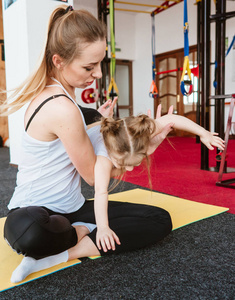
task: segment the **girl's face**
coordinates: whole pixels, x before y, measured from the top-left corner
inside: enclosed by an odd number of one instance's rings
[[[118,169],[124,168],[127,171],[131,171],[133,170],[135,166],[139,166],[141,163],[144,157],[144,155],[137,154],[135,155],[130,155],[124,158],[122,155],[114,154],[112,155],[110,155],[111,160],[114,166]]]
[[[63,66],[62,71],[61,69],[60,75],[62,78],[62,82],[64,82],[64,85],[68,86],[72,88],[82,88],[82,89],[86,88],[93,83],[94,80],[102,77],[101,66],[101,62],[104,58],[106,53],[106,40],[100,40],[90,44],[85,45],[81,55],[79,58],[73,60],[70,64]]]

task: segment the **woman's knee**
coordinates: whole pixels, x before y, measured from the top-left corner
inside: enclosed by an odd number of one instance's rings
[[[144,205],[142,208],[143,209],[142,211],[143,215],[149,223],[154,230],[159,235],[163,237],[168,235],[172,230],[172,221],[169,212],[164,209],[159,207],[153,206]]]
[[[75,229],[71,225],[69,221],[65,217],[57,215],[49,215],[45,208],[32,206],[34,207],[19,208],[13,211],[8,215],[4,228],[4,237],[14,250],[18,253],[36,258],[41,258],[45,256],[56,254],[65,250],[75,245],[77,241],[77,237]]]
[[[158,230],[160,229],[163,235],[163,237],[168,235],[172,230],[172,220],[169,212],[164,209],[158,207],[154,207],[153,212],[152,219],[156,224],[156,230]]]

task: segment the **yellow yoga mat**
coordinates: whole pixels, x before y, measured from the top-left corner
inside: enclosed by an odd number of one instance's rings
[[[166,210],[170,213],[172,220],[173,226],[173,230],[197,221],[225,212],[229,210],[228,208],[216,206],[205,204],[183,199],[177,197],[164,194],[141,189],[134,189],[132,190],[109,195],[109,200],[116,201],[129,202],[142,204],[146,204],[160,207]]]
[[[187,200],[172,196],[140,189],[135,189],[133,190],[127,191],[109,195],[109,200],[145,204],[157,206],[166,209],[171,214],[173,225],[173,230],[189,224],[227,211],[227,208],[204,204]],[[3,237],[3,230],[5,218],[0,218],[0,292],[7,289],[20,285],[63,269],[82,262],[78,259],[65,263],[56,266],[30,275],[23,281],[17,284],[13,284],[10,280],[12,272],[19,264],[22,260],[23,256],[16,253],[8,246]],[[96,258],[95,256],[90,258]]]

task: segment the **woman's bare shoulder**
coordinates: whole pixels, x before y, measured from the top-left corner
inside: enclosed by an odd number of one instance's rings
[[[71,100],[66,97],[60,89],[49,92],[44,92],[44,91],[31,102],[25,114],[25,127],[33,114],[37,111],[29,127],[28,131],[34,137],[44,140],[49,140],[57,138],[58,132],[60,128],[75,126],[81,126],[82,120],[81,114],[76,104]],[[63,95],[58,97],[50,99],[50,98],[54,95]],[[49,98],[49,101],[45,102]]]

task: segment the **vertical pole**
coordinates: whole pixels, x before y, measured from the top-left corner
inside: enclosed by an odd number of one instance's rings
[[[99,80],[99,89],[100,101],[100,105],[102,105],[106,100],[105,91],[106,93],[108,81],[107,79],[108,75],[108,51],[106,48],[106,54],[104,59],[101,63],[102,78],[100,79]],[[107,26],[107,15],[108,13],[107,9],[106,0],[98,0],[98,19],[102,22]]]
[[[225,76],[225,34],[226,26],[225,18],[216,18],[216,29],[215,38],[216,42],[215,46],[216,52],[217,70],[216,79],[217,83],[217,87],[215,90],[215,95],[224,95],[225,91],[225,84],[224,80]],[[224,113],[225,99],[221,99],[215,100],[215,132],[218,132],[220,137],[224,138]],[[226,1],[224,0],[216,1],[216,15],[220,15],[226,12]],[[220,166],[220,162],[217,162],[216,169],[219,170]],[[217,148],[217,154],[219,151]]]
[[[221,37],[220,39],[218,35],[216,39],[219,39],[220,47],[221,47],[220,56],[220,66],[219,73],[220,91],[220,95],[224,95],[225,93],[225,45],[226,25],[226,20],[224,17],[220,22],[221,33]],[[223,99],[219,101],[220,107],[220,125],[219,130],[218,132],[221,137],[224,138],[224,115],[225,99]],[[222,1],[216,1],[216,3],[221,3],[221,13],[224,14],[226,13],[226,1],[224,0],[220,0]]]
[[[201,2],[198,2],[197,5],[197,63],[199,67],[198,86],[198,97],[197,101],[196,120],[197,124],[201,125],[200,116],[201,98],[201,68],[202,70],[201,61],[202,43],[202,9]],[[197,135],[196,137],[196,142],[199,143],[200,141],[199,137]]]
[[[210,14],[211,0],[202,0],[203,11],[202,26],[203,27],[202,36],[202,44],[203,49],[202,58],[202,91],[201,104],[202,102],[201,109],[201,125],[207,130],[209,130],[209,103],[210,81],[210,22],[209,18]],[[201,144],[201,169],[205,170],[209,170],[209,154],[208,149],[205,145]]]
[[[110,46],[111,50],[110,69],[110,77],[109,75],[110,80],[114,79],[116,76],[115,77],[116,71],[116,62],[115,43],[115,21],[114,4],[114,0],[110,0],[109,3],[109,17],[110,23]],[[116,94],[114,86],[112,86],[112,88],[108,97],[109,98],[110,98],[113,100]],[[119,114],[118,103],[114,111],[114,115],[115,117],[119,117]]]

